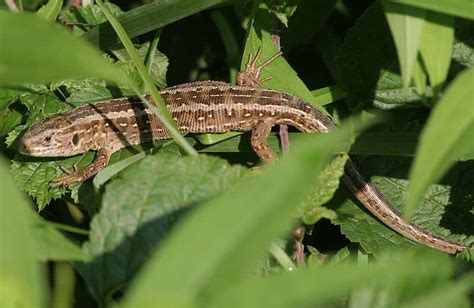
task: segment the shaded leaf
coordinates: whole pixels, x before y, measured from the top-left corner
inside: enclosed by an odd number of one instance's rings
[[[389,34],[389,29],[380,3],[376,2],[369,7],[359,18],[354,26],[348,31],[343,44],[339,49],[336,55],[336,63],[346,90],[353,96],[364,98],[369,98],[376,87],[378,81],[384,71],[391,67],[396,60],[396,54],[392,39]]]
[[[96,298],[101,299],[124,281],[130,280],[135,273],[165,236],[176,220],[186,209],[210,198],[234,184],[244,175],[245,168],[230,165],[224,161],[216,158],[204,156],[181,158],[170,154],[150,156],[129,168],[116,180],[109,184],[103,197],[102,209],[94,218],[91,224],[90,240],[84,244],[84,250],[91,258],[91,262],[79,265],[80,271]]]

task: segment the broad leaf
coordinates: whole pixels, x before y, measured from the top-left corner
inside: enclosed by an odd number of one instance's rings
[[[420,141],[410,175],[410,184],[408,197],[406,205],[406,215],[413,214],[418,203],[421,198],[430,184],[435,183],[446,173],[456,160],[463,156],[468,150],[472,151],[474,144],[474,124],[473,93],[472,86],[474,83],[474,68],[470,68],[461,73],[450,85],[443,96],[433,110],[421,136]]]
[[[91,223],[90,240],[84,244],[84,249],[92,261],[80,265],[79,270],[97,299],[102,299],[112,290],[116,288],[124,281],[129,281],[147,258],[151,256],[153,251],[184,211],[210,198],[228,188],[243,176],[245,169],[237,166],[233,167],[221,159],[204,156],[196,157],[181,157],[170,155],[150,156],[129,168],[116,180],[109,184],[104,195],[102,207]]]

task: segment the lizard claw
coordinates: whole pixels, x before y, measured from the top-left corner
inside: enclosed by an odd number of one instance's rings
[[[257,60],[261,57],[263,50],[260,46],[254,58],[250,53],[247,65],[245,70],[237,73],[236,77],[236,81],[237,85],[244,86],[255,87],[259,87],[260,83],[261,83],[270,79],[268,77],[261,80],[259,80],[260,74],[263,68],[269,64],[282,55],[281,51],[277,53],[263,63],[257,66]]]

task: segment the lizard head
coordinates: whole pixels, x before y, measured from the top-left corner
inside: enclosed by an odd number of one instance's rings
[[[71,156],[85,152],[81,148],[81,139],[78,133],[73,133],[75,130],[73,123],[67,118],[61,114],[57,114],[42,120],[34,123],[20,139],[19,148],[19,152],[24,155],[42,157]]]

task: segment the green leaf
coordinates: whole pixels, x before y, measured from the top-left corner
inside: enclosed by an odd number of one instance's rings
[[[49,0],[47,4],[43,5],[38,11],[37,13],[38,15],[46,20],[51,21],[51,22],[56,20],[61,9],[63,4],[63,0]]]
[[[31,196],[35,198],[39,211],[43,210],[46,205],[53,199],[57,199],[64,195],[67,191],[67,187],[51,187],[49,184],[52,180],[65,174],[60,170],[59,166],[72,171],[74,167],[81,168],[86,166],[92,162],[94,154],[90,152],[83,156],[77,156],[64,159],[58,161],[54,161],[41,158],[37,159],[33,158],[27,158],[18,156],[12,161],[11,171],[14,176],[17,185],[27,192]],[[78,189],[78,185],[76,184],[73,189]]]
[[[472,0],[410,0],[389,0],[396,3],[401,3],[442,13],[456,16],[469,19],[474,19],[474,13]]]
[[[88,257],[83,251],[79,245],[75,244],[70,240],[69,240],[56,229],[45,222],[38,222],[33,229],[35,236],[35,240],[37,244],[37,250],[35,254],[38,260],[43,261],[84,261],[88,259]]]
[[[0,281],[2,292],[2,296],[0,296],[0,306],[5,307],[13,307],[17,306],[30,307],[46,307],[46,281],[41,268],[35,257],[35,250],[36,246],[32,229],[33,220],[32,213],[29,208],[29,204],[19,191],[9,176],[9,171],[5,159],[0,159],[0,174],[2,178],[2,182],[0,188]]]
[[[391,70],[384,70],[377,83],[376,89],[374,94],[373,103],[375,106],[381,109],[391,109],[403,106],[412,105],[420,105],[424,98],[419,93],[415,86],[407,87],[403,87],[402,81],[400,75],[390,71]]]
[[[428,74],[430,79],[430,83],[435,93],[440,91],[446,79],[451,61],[454,37],[454,18],[448,15],[427,11],[426,18],[420,45],[420,52]]]
[[[231,4],[233,1],[225,0],[202,0],[198,1],[192,0],[161,0],[152,2],[129,11],[119,17],[119,21],[123,26],[130,38],[133,38],[137,36],[165,26],[186,17],[213,6]],[[107,22],[92,29],[82,36],[92,44],[104,48],[111,45],[119,43],[117,36],[112,28]]]
[[[23,116],[22,113],[14,109],[6,108],[2,110],[0,110],[0,138],[8,134],[8,132],[14,128],[16,126],[20,124]]]
[[[465,275],[460,279],[453,282],[448,282],[443,284],[429,292],[422,293],[414,299],[399,307],[406,308],[429,307],[470,307],[472,302],[468,298],[469,295],[474,287],[474,274],[470,273]]]
[[[474,144],[474,130],[473,93],[472,86],[474,83],[474,68],[470,68],[461,73],[457,77],[450,85],[443,96],[433,110],[421,136],[414,163],[410,173],[410,183],[408,197],[405,208],[407,216],[412,214],[416,208],[419,201],[430,184],[435,183],[447,172],[454,162],[469,150],[472,151]]]
[[[92,262],[81,264],[79,269],[95,297],[100,300],[124,281],[129,281],[139,268],[151,254],[153,250],[174,225],[175,220],[181,216],[183,211],[210,198],[234,184],[246,173],[244,168],[230,165],[224,161],[214,157],[203,156],[195,157],[179,157],[167,154],[150,156],[129,168],[116,180],[107,185],[101,210],[94,218],[91,224],[90,240],[84,244],[84,250],[91,258]]]
[[[416,59],[413,72],[413,83],[418,93],[422,95],[426,95],[427,85],[427,78],[420,53],[418,53],[417,59]]]
[[[183,219],[163,245],[158,255],[154,257],[138,278],[127,299],[124,307],[131,307],[155,305],[172,306],[185,306],[194,302],[197,298],[210,298],[211,294],[218,294],[221,290],[232,286],[240,278],[245,277],[247,272],[264,253],[273,239],[290,231],[296,207],[311,184],[311,180],[320,172],[335,150],[347,144],[351,131],[346,127],[330,135],[317,135],[301,147],[297,147],[278,163],[267,168],[264,173],[235,186],[233,189],[195,210]],[[193,262],[189,262],[189,255],[181,253],[186,242],[186,251],[193,251]]]
[[[200,305],[207,307],[221,307],[229,305],[236,307],[311,307],[342,306],[335,303],[345,302],[349,292],[366,288],[373,292],[380,292],[382,296],[377,303],[387,302],[397,308],[413,296],[413,289],[423,294],[435,289],[442,283],[448,284],[453,269],[448,258],[435,253],[425,253],[411,254],[395,254],[391,257],[386,257],[374,264],[357,264],[353,262],[328,266],[321,266],[311,270],[301,270],[291,273],[279,273],[263,278],[247,278],[232,285],[232,287],[215,294]],[[458,294],[463,295],[462,299],[465,300],[469,297],[465,294],[465,286]],[[352,304],[354,292],[350,296],[350,304]],[[425,261],[420,264],[419,259]],[[437,270],[442,266],[443,270]]]
[[[98,77],[121,84],[129,84],[128,78],[121,72],[112,66],[92,47],[56,25],[46,21],[37,16],[29,14],[15,14],[0,10],[0,84],[18,84],[27,82],[36,83],[42,83],[69,78]]]
[[[418,53],[420,40],[424,25],[425,11],[420,9],[387,1],[384,1],[383,3],[388,22],[395,44],[397,51],[402,77],[404,87],[408,87],[411,81],[414,67]]]

